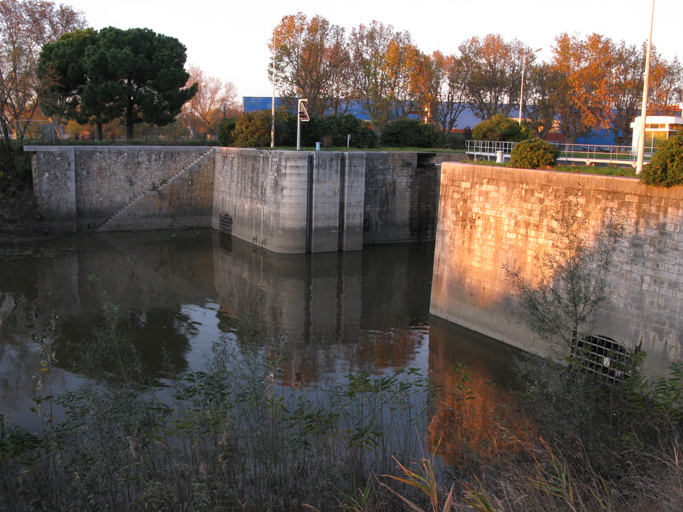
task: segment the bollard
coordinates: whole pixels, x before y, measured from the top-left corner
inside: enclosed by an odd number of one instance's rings
[[[504,161],[503,152],[502,150],[498,150],[497,152],[496,150],[496,163],[503,163]]]
[[[316,151],[320,151],[321,147],[321,142],[316,142]]]

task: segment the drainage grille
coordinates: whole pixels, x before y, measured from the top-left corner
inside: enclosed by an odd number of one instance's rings
[[[579,361],[586,372],[590,373],[595,380],[612,384],[619,382],[630,376],[631,354],[625,347],[616,341],[606,336],[581,333],[574,333],[571,356]]]
[[[219,231],[228,235],[232,235],[232,230],[233,218],[228,214],[225,213],[220,215],[219,222]]]

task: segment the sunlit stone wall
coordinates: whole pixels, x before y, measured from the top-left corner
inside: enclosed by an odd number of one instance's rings
[[[598,313],[593,332],[607,336],[633,349],[639,342],[648,353],[646,368],[650,374],[661,372],[669,361],[681,359],[683,338],[683,187],[664,189],[641,185],[637,179],[494,167],[451,163],[442,165],[439,218],[431,300],[431,313],[516,346],[541,354],[548,354],[553,347],[537,337],[518,320],[519,308],[504,269],[517,269],[533,281],[536,267],[536,256],[551,250],[551,214],[557,203],[569,192],[579,192],[583,215],[587,216],[588,236],[601,228],[604,217],[613,213],[623,217],[624,235],[614,252],[614,263],[608,279],[608,298]]]

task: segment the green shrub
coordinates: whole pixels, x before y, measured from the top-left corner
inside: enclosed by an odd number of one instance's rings
[[[472,136],[474,140],[501,141],[506,141],[517,142],[533,138],[533,133],[527,128],[521,125],[516,121],[500,114],[497,114],[489,119],[479,123],[473,128]]]
[[[374,148],[377,144],[377,138],[373,130],[369,128],[362,120],[357,119],[351,114],[346,114],[341,116],[333,115],[327,116],[322,119],[320,137],[317,141],[323,141],[323,139],[328,138],[330,145],[337,147],[345,147],[347,144],[347,135],[351,135],[350,142],[350,147],[359,148]]]
[[[441,131],[436,127],[432,125],[424,124],[417,120],[413,119],[399,119],[388,124],[382,134],[382,145],[392,147],[407,147],[430,148],[443,146],[444,142],[444,137]]]
[[[655,186],[670,187],[683,184],[683,133],[680,132],[663,143],[654,155],[650,163],[644,166],[641,176],[641,181],[646,184]]]
[[[511,155],[511,163],[513,167],[533,169],[537,169],[550,167],[554,165],[559,154],[559,150],[554,146],[540,139],[533,139],[519,142],[512,150]]]
[[[219,126],[219,130],[218,139],[222,146],[232,146],[234,142],[234,130],[239,117],[232,117],[234,118],[226,119],[222,120]]]

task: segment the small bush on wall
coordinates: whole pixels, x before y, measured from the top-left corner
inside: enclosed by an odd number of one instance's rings
[[[533,139],[531,140],[525,140],[515,145],[511,153],[511,164],[513,167],[533,169],[547,168],[553,166],[559,154],[559,150],[554,146],[540,139]]]
[[[641,175],[641,181],[646,184],[655,186],[668,187],[679,185],[683,185],[683,133],[679,133],[662,144],[653,157],[650,163],[646,164]]]

